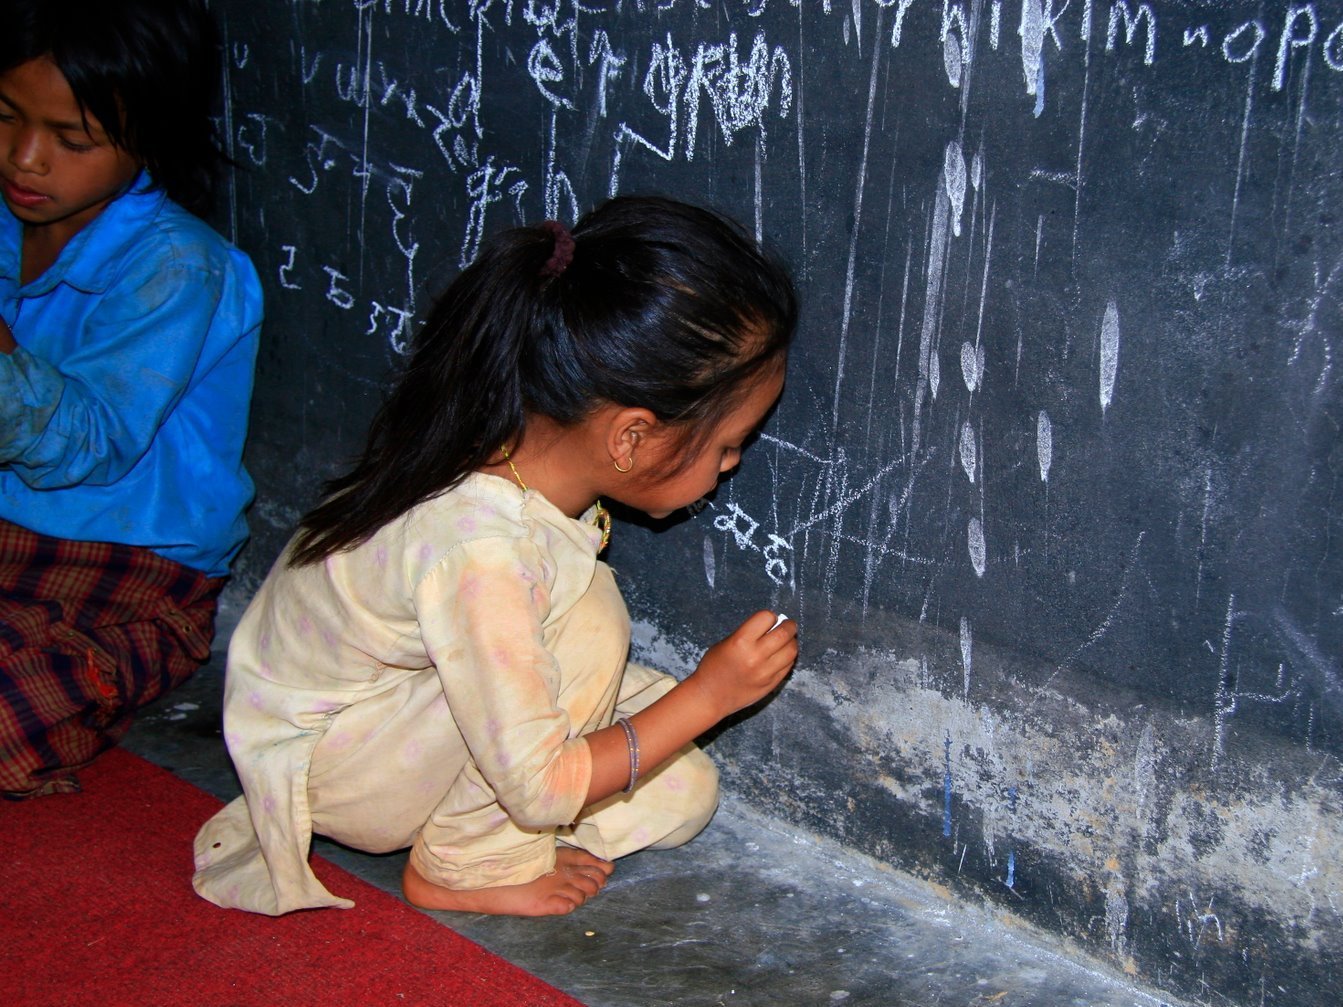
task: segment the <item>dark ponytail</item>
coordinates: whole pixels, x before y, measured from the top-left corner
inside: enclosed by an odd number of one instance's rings
[[[646,407],[662,421],[683,428],[687,448],[711,431],[758,374],[787,350],[798,312],[787,272],[734,224],[706,210],[658,197],[619,197],[586,214],[573,231],[572,258],[556,270],[556,248],[564,238],[553,225],[510,230],[487,242],[476,260],[451,283],[418,334],[407,369],[375,417],[363,455],[351,472],[326,484],[324,501],[302,519],[291,560],[294,566],[316,561],[365,541],[384,525],[482,467],[523,433],[528,415],[541,415],[565,426],[577,424],[603,403]]]

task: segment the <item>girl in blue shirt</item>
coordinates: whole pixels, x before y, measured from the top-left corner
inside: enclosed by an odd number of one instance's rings
[[[192,213],[206,210],[222,163],[211,120],[218,74],[217,35],[202,0],[0,0],[0,351],[0,792],[21,796],[75,788],[72,770],[124,734],[134,709],[184,679],[208,654],[218,590],[247,534],[244,512],[254,488],[241,462],[261,314],[260,286],[250,261]]]

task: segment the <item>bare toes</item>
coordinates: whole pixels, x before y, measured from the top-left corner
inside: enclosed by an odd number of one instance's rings
[[[547,915],[566,915],[572,913],[580,904],[562,895],[556,894],[548,898],[546,904],[549,911]]]
[[[571,876],[572,883],[587,897],[593,896],[603,888],[604,879],[600,881],[593,877],[586,874],[578,873]]]

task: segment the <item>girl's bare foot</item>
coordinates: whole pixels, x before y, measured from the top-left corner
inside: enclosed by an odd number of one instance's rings
[[[408,860],[403,873],[403,893],[407,901],[420,908],[504,915],[529,916],[561,915],[571,912],[603,888],[613,870],[613,865],[582,850],[559,846],[556,852],[556,865],[553,871],[528,883],[462,891],[441,887],[425,879]]]

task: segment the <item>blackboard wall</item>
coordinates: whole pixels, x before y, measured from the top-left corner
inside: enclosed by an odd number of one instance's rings
[[[261,492],[237,583],[255,585],[323,480],[355,452],[384,383],[431,298],[495,228],[552,217],[568,221],[613,192],[658,191],[732,213],[794,266],[805,308],[784,402],[742,468],[701,515],[656,530],[622,523],[610,553],[635,615],[638,654],[677,673],[754,608],[774,605],[799,619],[805,655],[784,692],[712,741],[729,787],[786,819],[1058,933],[1141,979],[1204,1002],[1324,1004],[1343,963],[1343,861],[1339,759],[1343,754],[1343,360],[1343,161],[1343,3],[811,0],[483,0],[214,0],[226,32],[228,90],[222,124],[238,166],[217,223],[257,260],[270,298],[249,459]]]

